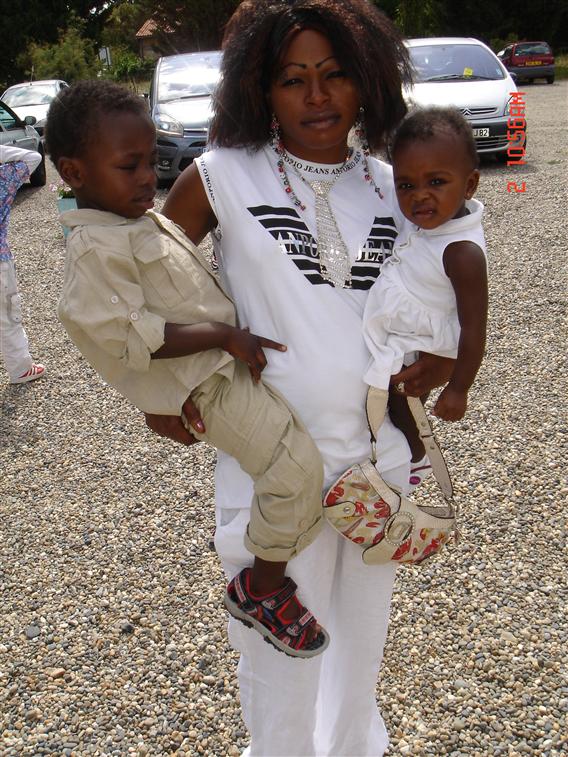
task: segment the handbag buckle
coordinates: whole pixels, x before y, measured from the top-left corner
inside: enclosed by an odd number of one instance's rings
[[[415,518],[410,512],[397,512],[390,516],[386,522],[384,528],[384,539],[392,545],[397,547],[406,541],[413,531],[415,523]]]

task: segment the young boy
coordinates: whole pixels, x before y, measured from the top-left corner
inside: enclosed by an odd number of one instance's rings
[[[259,380],[266,361],[262,347],[285,351],[285,346],[237,327],[234,308],[198,250],[175,224],[151,210],[156,189],[155,165],[157,158],[155,129],[143,100],[117,85],[103,81],[83,81],[60,94],[51,104],[46,127],[47,150],[60,175],[74,190],[79,210],[66,212],[61,218],[69,228],[64,284],[57,312],[71,339],[102,377],[144,412],[179,415],[189,394],[203,417],[206,433],[192,432],[233,456],[255,481],[255,494],[245,545],[255,556],[252,569],[246,568],[230,582],[224,601],[232,615],[259,631],[272,645],[294,657],[312,657],[324,651],[330,638],[297,599],[293,580],[285,577],[286,562],[314,540],[321,527],[322,462],[319,453],[298,417],[276,392]]]
[[[40,363],[34,363],[29,351],[27,336],[23,327],[18,287],[13,257],[7,241],[8,225],[11,208],[18,190],[40,163],[42,158],[38,152],[8,145],[0,145],[0,351],[12,384],[22,384],[41,378],[45,373],[45,366]]]

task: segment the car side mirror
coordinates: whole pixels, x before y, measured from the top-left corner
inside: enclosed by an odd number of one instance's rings
[[[37,121],[36,117],[29,115],[24,118],[24,123],[29,126],[31,126],[35,125]]]
[[[514,72],[510,71],[508,72],[512,79],[516,82],[518,78],[518,75]]]

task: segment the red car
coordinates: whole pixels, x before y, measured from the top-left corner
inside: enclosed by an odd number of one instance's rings
[[[524,41],[510,44],[496,54],[510,72],[515,75],[517,80],[533,80],[544,77],[549,85],[554,82],[555,74],[555,60],[550,46],[545,41]]]

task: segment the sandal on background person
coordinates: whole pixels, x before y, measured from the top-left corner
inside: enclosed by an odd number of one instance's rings
[[[310,630],[317,626],[317,622],[311,612],[301,605],[296,595],[297,586],[289,576],[282,587],[273,593],[259,597],[252,594],[250,588],[251,568],[245,568],[230,581],[224,599],[225,607],[232,616],[244,624],[257,630],[265,640],[277,649],[292,657],[309,658],[319,655],[328,647],[330,639],[329,635],[322,627],[312,640],[308,641]],[[293,620],[285,619],[284,614],[291,604],[296,604],[300,612],[299,617]]]
[[[46,369],[44,365],[40,363],[33,363],[30,369],[17,378],[11,379],[10,384],[20,384],[29,382],[40,378],[45,375]]]

